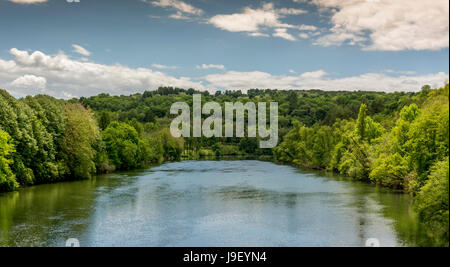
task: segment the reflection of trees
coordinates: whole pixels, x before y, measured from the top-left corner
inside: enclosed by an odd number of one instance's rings
[[[8,244],[4,241],[8,239],[8,231],[11,229],[12,225],[12,221],[11,219],[14,212],[19,195],[19,193],[17,192],[12,192],[12,193],[0,195],[0,246],[4,246]]]
[[[397,233],[399,240],[404,244],[410,246],[442,246],[442,240],[437,239],[431,231],[427,228],[425,224],[421,223],[413,207],[412,198],[408,195],[401,193],[396,194],[390,193],[383,193],[384,189],[380,189],[375,199],[383,206],[382,212],[385,217],[392,218],[394,222],[393,225]]]
[[[86,226],[83,222],[90,217],[92,204],[95,197],[94,190],[98,182],[94,180],[71,182],[36,186],[28,188],[15,192],[0,195],[0,246],[62,246],[67,238],[80,236]]]

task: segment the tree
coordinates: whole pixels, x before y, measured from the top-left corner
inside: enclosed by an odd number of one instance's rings
[[[404,185],[405,177],[408,175],[409,171],[406,160],[396,152],[395,154],[386,156],[387,155],[381,155],[377,160],[373,169],[370,174],[370,179],[384,186],[390,187],[398,189],[403,189]]]
[[[111,121],[110,114],[108,111],[102,111],[100,115],[99,121],[98,119],[100,129],[103,130],[107,128]]]
[[[357,133],[361,140],[364,140],[365,136],[366,128],[367,107],[365,104],[361,104],[357,120],[356,127]]]
[[[415,200],[415,206],[422,220],[427,223],[433,233],[433,236],[438,236],[448,247],[449,233],[449,160],[447,156],[445,160],[437,162],[432,166],[429,178],[425,185],[421,189]]]
[[[167,160],[180,160],[182,151],[182,147],[177,139],[172,136],[168,130],[165,130],[161,131],[160,136],[162,143],[164,154],[164,158]]]
[[[94,118],[93,114],[90,110],[85,108],[80,104],[67,104],[64,113],[66,127],[62,144],[62,149],[61,153],[66,167],[65,172],[66,176],[77,179],[89,179],[95,171],[95,163],[94,161],[96,152],[93,148],[99,137],[99,129]]]
[[[12,144],[12,140],[8,133],[0,130],[0,192],[9,191],[13,191],[20,185],[16,182],[15,177],[10,168],[12,161],[10,158],[11,153],[15,152],[14,147]]]
[[[153,138],[149,138],[149,140],[141,139],[138,132],[135,127],[136,127],[142,130],[142,125],[138,122],[134,120],[135,128],[127,123],[119,122],[113,122],[103,131],[102,135],[108,156],[112,164],[118,169],[130,169],[142,166],[152,161],[159,161],[158,151],[160,150],[158,141]]]

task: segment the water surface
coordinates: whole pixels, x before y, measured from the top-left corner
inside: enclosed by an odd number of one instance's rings
[[[16,192],[0,194],[0,246],[64,246],[67,238],[77,238],[82,246],[364,246],[367,238],[377,238],[382,246],[406,246],[431,245],[413,211],[410,196],[362,183],[301,170],[290,166],[277,165],[270,162],[248,160],[244,161],[188,161],[169,163],[142,171],[125,172],[99,176],[92,180],[61,183],[29,187]]]

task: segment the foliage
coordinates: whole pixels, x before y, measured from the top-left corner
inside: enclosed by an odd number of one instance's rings
[[[441,234],[448,245],[448,167],[449,145],[449,88],[448,83],[445,87],[433,90],[427,87],[419,94],[413,98],[414,103],[404,106],[399,112],[393,123],[387,123],[383,121],[375,121],[368,113],[368,108],[366,104],[361,104],[356,120],[338,120],[330,127],[326,125],[315,125],[308,127],[300,123],[294,123],[294,127],[285,135],[281,144],[273,150],[277,160],[311,168],[325,169],[361,180],[366,180],[392,188],[405,190],[415,196],[415,201],[422,219],[430,222],[431,227]],[[383,124],[393,127],[383,127]]]
[[[433,236],[436,236],[448,245],[449,235],[449,160],[447,156],[446,160],[439,161],[434,164],[431,169],[431,172],[425,185],[421,189],[416,198],[416,206],[420,216],[430,227],[431,231],[433,232]]]
[[[10,191],[14,190],[18,187],[18,183],[16,182],[15,177],[10,168],[10,164],[13,162],[9,158],[10,154],[14,152],[14,147],[11,143],[11,138],[8,133],[0,130],[0,191]]]
[[[65,174],[78,179],[83,179],[90,178],[93,173],[95,173],[95,165],[94,160],[96,153],[94,147],[99,137],[99,130],[95,120],[93,114],[89,109],[85,109],[81,104],[67,104],[65,107],[65,111],[64,115],[65,119],[65,131],[62,143],[62,156],[66,164]]]

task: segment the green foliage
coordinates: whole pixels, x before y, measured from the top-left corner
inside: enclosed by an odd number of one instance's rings
[[[102,136],[106,146],[106,150],[109,158],[114,165],[119,169],[129,169],[134,168],[138,166],[137,158],[138,156],[138,150],[139,140],[137,131],[130,125],[123,123],[117,122],[113,122],[102,132]]]
[[[283,142],[273,150],[277,160],[311,168],[327,169],[360,180],[366,180],[389,187],[404,190],[413,194],[420,214],[424,221],[429,221],[430,227],[440,234],[444,243],[448,241],[448,166],[449,144],[449,89],[448,84],[443,88],[433,90],[426,88],[414,98],[415,102],[405,106],[399,111],[397,119],[391,124],[384,121],[375,121],[368,113],[368,106],[361,104],[357,120],[337,120],[332,127],[324,125],[316,125],[308,127],[300,123],[294,123],[294,127],[283,137]],[[392,129],[386,128],[382,125],[392,125]]]
[[[11,142],[11,138],[8,133],[0,130],[0,192],[5,191],[10,191],[14,190],[19,186],[15,179],[15,176],[10,169],[10,165],[13,161],[9,158],[11,153],[15,152],[14,147]]]
[[[447,156],[446,160],[438,161],[432,166],[430,174],[426,183],[421,189],[415,200],[416,207],[422,220],[428,224],[433,234],[432,236],[437,236],[441,242],[448,246],[449,234],[449,160]]]
[[[173,137],[167,129],[161,132],[160,135],[161,140],[164,153],[164,159],[169,160],[180,160],[182,151],[182,146],[180,143],[180,141]]]
[[[118,169],[130,169],[139,167],[152,162],[159,162],[162,154],[167,155],[167,158],[172,158],[171,154],[177,154],[171,150],[175,147],[179,150],[175,159],[179,159],[181,154],[181,148],[172,144],[172,139],[168,138],[151,137],[141,138],[141,134],[143,133],[143,127],[138,121],[132,121],[133,126],[129,124],[115,121],[109,124],[109,126],[102,132],[102,136],[108,157],[112,164]]]
[[[85,109],[81,104],[67,104],[65,107],[64,118],[65,116],[65,131],[62,143],[62,155],[66,167],[65,170],[65,174],[77,179],[82,179],[91,178],[91,176],[95,171],[95,163],[94,161],[96,153],[94,147],[99,137],[99,130],[95,120],[93,114],[89,109]]]
[[[370,179],[384,186],[400,189],[404,187],[405,177],[407,177],[409,170],[407,166],[407,161],[398,153],[390,155],[381,154],[379,158],[376,159],[374,166],[370,174]]]
[[[111,121],[110,115],[108,111],[102,111],[99,119],[98,120],[99,126],[101,130],[103,130],[107,128]]]
[[[356,129],[357,131],[357,135],[363,140],[365,139],[366,125],[367,110],[367,106],[364,104],[363,103],[360,107],[360,108],[357,120],[357,125]]]
[[[53,98],[45,96],[28,97],[24,99],[17,100],[9,95],[6,91],[0,90],[0,126],[5,131],[13,138],[16,152],[12,154],[13,162],[11,169],[16,174],[17,180],[21,185],[25,185],[44,182],[50,180],[56,179],[59,175],[57,169],[57,155],[59,147],[64,130],[64,124],[62,121],[61,103]]]

